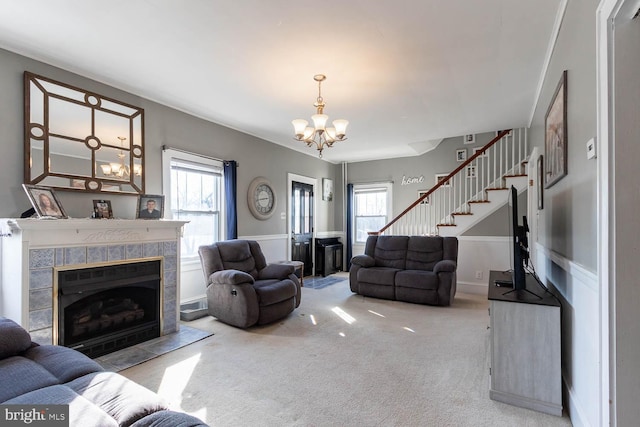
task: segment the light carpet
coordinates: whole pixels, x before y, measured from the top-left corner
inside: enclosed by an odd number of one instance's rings
[[[489,358],[487,296],[458,293],[451,307],[436,307],[382,300],[351,294],[347,280],[322,289],[303,288],[301,305],[290,316],[274,324],[243,330],[226,325],[209,316],[189,323],[200,329],[215,331],[215,335],[120,372],[125,376],[157,392],[166,398],[173,408],[194,414],[214,426],[571,426],[568,416],[557,417],[493,401],[489,397]]]

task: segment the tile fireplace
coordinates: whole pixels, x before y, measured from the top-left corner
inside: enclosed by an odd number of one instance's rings
[[[58,220],[30,219],[3,219],[0,241],[0,253],[2,270],[0,274],[0,316],[8,317],[19,323],[29,331],[36,342],[43,344],[51,343],[84,348],[87,353],[102,354],[142,340],[178,331],[179,325],[179,261],[180,239],[185,221],[161,220],[157,221],[127,220],[62,219]],[[106,341],[101,339],[100,335],[108,336]],[[84,298],[84,305],[77,303]]]
[[[73,348],[93,358],[123,348],[160,336],[160,307],[162,299],[162,258],[158,257],[136,261],[101,264],[78,268],[74,266],[69,269],[54,269],[53,304],[53,341],[65,346]]]

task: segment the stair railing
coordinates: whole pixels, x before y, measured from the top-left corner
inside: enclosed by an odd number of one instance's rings
[[[370,235],[390,234],[411,235],[438,235],[440,227],[455,226],[455,216],[460,215],[470,215],[471,204],[488,202],[488,191],[505,189],[505,177],[526,175],[523,167],[528,155],[527,129],[514,129],[500,131],[497,136],[470,157],[378,231],[369,232]]]

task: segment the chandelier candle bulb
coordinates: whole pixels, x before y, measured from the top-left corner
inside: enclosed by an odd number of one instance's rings
[[[314,76],[314,80],[318,82],[318,96],[314,105],[317,110],[317,114],[312,115],[313,127],[308,126],[308,121],[301,119],[297,119],[292,121],[294,128],[295,139],[304,142],[309,146],[315,144],[321,158],[324,147],[332,147],[335,141],[341,141],[346,140],[346,128],[349,122],[343,119],[334,120],[331,127],[326,127],[329,117],[323,113],[325,105],[324,100],[321,95],[321,83],[326,79],[325,75],[319,74]]]

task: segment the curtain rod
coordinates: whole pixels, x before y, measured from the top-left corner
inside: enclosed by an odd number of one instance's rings
[[[170,147],[172,146],[163,145],[162,148],[163,151],[170,149],[171,150],[180,152],[191,155],[198,156],[213,160],[218,161],[224,162],[229,160],[227,160],[218,158],[198,153],[196,153],[182,149],[178,148]],[[239,163],[236,163],[236,166],[239,167]]]

